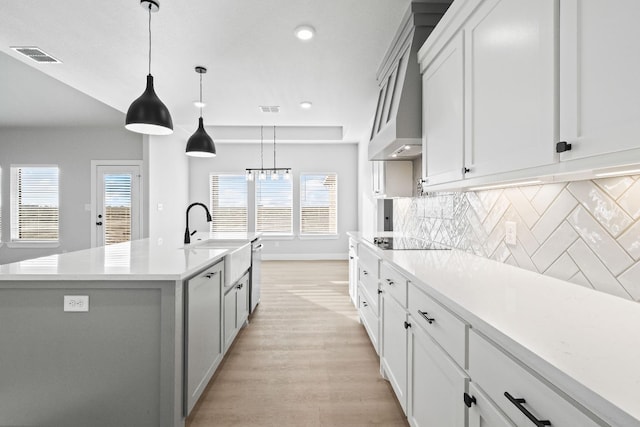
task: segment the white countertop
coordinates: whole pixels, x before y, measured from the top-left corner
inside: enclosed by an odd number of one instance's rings
[[[191,237],[191,242],[196,243],[201,240],[206,240],[235,241],[252,241],[262,236],[263,232],[198,232]]]
[[[180,280],[190,276],[225,256],[230,249],[217,249],[208,247],[198,248],[197,243],[184,247],[174,247],[156,244],[149,239],[143,239],[123,243],[37,258],[9,264],[0,265],[0,281],[31,280]],[[249,241],[256,237],[256,233],[233,233],[233,239],[226,240]],[[212,239],[208,233],[202,233],[202,240]]]
[[[348,233],[353,237],[373,248],[382,259],[393,264],[413,282],[446,305],[477,329],[513,354],[543,376],[553,380],[554,385],[571,397],[589,408],[606,421],[623,426],[640,426],[640,334],[637,329],[640,324],[640,304],[564,281],[456,250],[439,251],[409,250],[381,250],[370,244],[373,236],[364,236],[360,233]]]

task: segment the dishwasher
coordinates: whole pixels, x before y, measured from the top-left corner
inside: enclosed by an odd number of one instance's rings
[[[251,270],[249,286],[249,312],[251,315],[260,301],[261,273],[261,253],[263,248],[262,239],[258,238],[251,242],[251,246],[252,250],[251,255]]]

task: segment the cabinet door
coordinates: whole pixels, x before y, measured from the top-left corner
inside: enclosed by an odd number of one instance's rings
[[[467,389],[468,377],[424,331],[414,325],[410,328],[409,339],[409,393],[408,418],[412,427],[430,427],[434,426],[463,427],[467,426],[466,409],[462,397]]]
[[[404,308],[387,292],[384,292],[382,300],[382,331],[381,358],[382,368],[386,377],[390,382],[403,409],[406,414],[407,397],[407,333],[406,329],[407,321],[407,316]]]
[[[640,78],[640,57],[638,53],[638,41],[640,37],[640,3],[636,0],[562,0],[560,10],[560,139],[572,143],[572,149],[560,155],[562,160],[575,159],[640,147],[638,136],[640,132]]]
[[[558,0],[486,0],[472,15],[464,29],[465,39],[465,166],[471,170],[465,176],[474,177],[550,164],[556,161],[554,145],[557,141],[556,118],[556,52]]]
[[[236,288],[236,326],[239,330],[243,326],[246,321],[248,317],[248,289],[249,277],[247,273],[239,282]]]
[[[211,378],[222,357],[222,349],[220,320],[222,275],[218,267],[190,280],[186,284],[186,326],[186,341],[185,345],[186,353],[185,377],[186,377],[185,407],[186,415],[190,412]]]
[[[458,180],[462,178],[463,156],[464,107],[463,36],[459,34],[453,38],[426,69],[422,77],[423,99],[423,147],[422,168],[427,180],[425,185],[431,185]]]
[[[473,383],[469,383],[469,397],[473,399],[468,411],[469,417],[469,427],[516,427],[499,409],[495,407],[482,391]]]
[[[353,239],[349,239],[349,291],[350,297],[354,305],[357,307],[357,279],[358,275],[357,260],[357,243]]]
[[[236,320],[237,322],[236,299],[237,294],[235,286],[224,295],[224,352],[226,353],[236,335],[237,329]]]

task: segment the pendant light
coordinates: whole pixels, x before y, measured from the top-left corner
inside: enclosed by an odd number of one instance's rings
[[[197,129],[193,135],[188,140],[186,148],[186,154],[193,157],[216,157],[216,151],[214,142],[204,129],[202,113],[202,106],[204,105],[202,101],[202,74],[207,73],[207,68],[200,66],[196,66],[195,70],[200,76],[200,102],[199,100],[200,111],[199,124]]]
[[[159,11],[159,0],[141,0],[140,3],[143,8],[148,10],[149,18],[149,73],[147,77],[146,89],[141,96],[132,102],[127,112],[126,119],[125,128],[134,132],[151,135],[167,135],[173,133],[173,125],[171,116],[166,106],[158,97],[155,92],[151,72],[151,13]]]
[[[273,126],[273,167],[264,169],[263,140],[263,126],[260,127],[260,141],[261,163],[260,168],[246,168],[246,181],[253,181],[256,174],[258,180],[267,180],[267,172],[269,175],[271,180],[278,180],[282,174],[283,179],[288,180],[291,178],[291,168],[280,168],[276,167],[276,126]]]

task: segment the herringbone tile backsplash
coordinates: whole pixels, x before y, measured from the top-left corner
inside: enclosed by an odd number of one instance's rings
[[[462,193],[435,193],[424,197],[399,199],[394,200],[394,230],[496,260],[555,277],[625,298],[640,301],[640,176],[628,176],[587,181],[580,181]],[[517,225],[517,245],[505,244],[505,221],[514,221]]]

